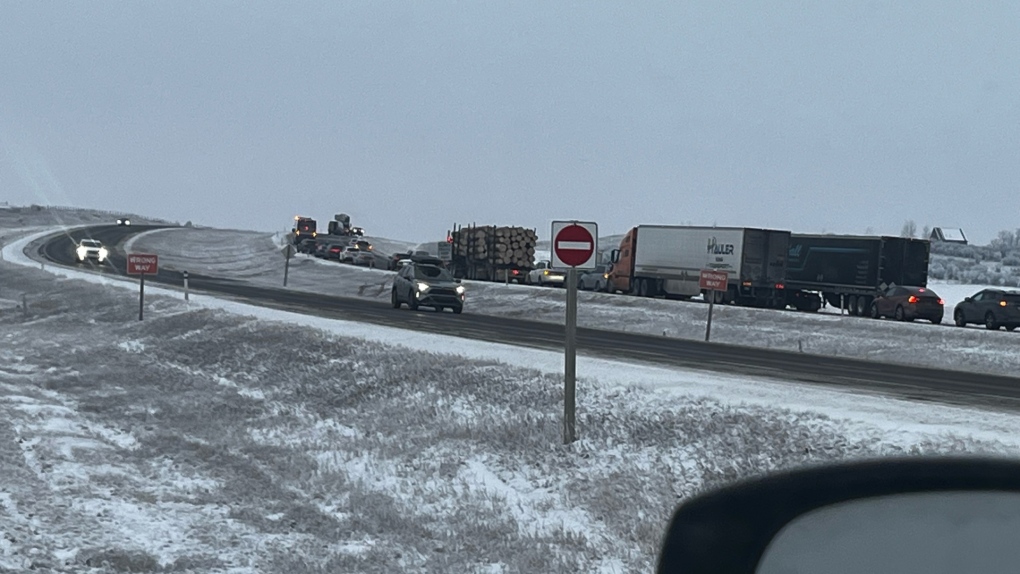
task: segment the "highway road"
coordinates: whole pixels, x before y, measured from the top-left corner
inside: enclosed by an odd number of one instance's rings
[[[579,328],[577,336],[579,355],[760,377],[768,377],[871,393],[879,392],[917,400],[1020,411],[1020,378],[909,366],[653,336],[585,328]],[[484,341],[553,350],[563,350],[564,326],[549,323],[471,313],[468,306],[462,315],[424,311],[395,310],[387,303],[337,296],[330,296],[280,288],[254,286],[241,281],[190,273],[189,282],[192,289],[256,305],[323,317],[356,321]],[[127,263],[122,245],[133,234],[158,228],[154,226],[101,226],[48,238],[38,248],[38,255],[52,262],[73,267],[88,267],[100,273],[122,274]],[[74,263],[73,243],[84,236],[101,240],[112,252],[109,263],[103,266]],[[184,282],[180,273],[161,269],[157,277],[147,277],[146,281],[180,286]]]

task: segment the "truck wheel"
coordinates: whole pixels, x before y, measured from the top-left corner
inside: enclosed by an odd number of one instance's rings
[[[869,298],[866,296],[859,296],[857,300],[857,315],[862,317],[867,316],[867,314],[870,304]]]
[[[954,313],[954,321],[957,327],[965,327],[966,323],[964,315],[961,310],[957,309]]]
[[[858,295],[850,295],[846,301],[847,310],[850,315],[855,316],[859,316],[858,305]]]
[[[999,330],[1000,325],[997,322],[993,313],[990,312],[985,315],[985,323],[986,329],[991,330]]]
[[[398,298],[396,289],[395,288],[391,290],[391,304],[394,309],[398,309],[402,306]]]

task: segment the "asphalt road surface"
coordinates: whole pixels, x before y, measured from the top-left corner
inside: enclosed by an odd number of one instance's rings
[[[891,364],[866,361],[585,328],[579,328],[577,334],[578,354],[594,357],[714,371],[732,374],[770,377],[870,393],[881,392],[916,400],[1020,410],[1020,378]],[[193,274],[188,275],[191,289],[261,306],[323,317],[362,322],[485,341],[552,350],[563,350],[564,326],[555,324],[471,313],[468,306],[462,315],[424,311],[394,310],[388,303],[310,293],[286,289],[253,286],[241,281]],[[99,226],[52,237],[39,246],[37,254],[55,263],[88,268],[103,274],[124,274],[126,265],[123,244],[131,235],[163,226]],[[112,251],[106,265],[76,264],[73,253],[75,241],[85,237],[97,238]],[[146,278],[146,282],[183,285],[182,273],[160,269],[158,276]]]

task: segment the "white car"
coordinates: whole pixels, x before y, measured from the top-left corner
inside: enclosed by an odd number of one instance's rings
[[[538,262],[533,270],[530,271],[527,277],[527,283],[533,285],[538,285],[542,286],[546,285],[559,286],[563,286],[565,282],[566,274],[562,271],[551,269],[551,262],[547,260],[543,260]]]
[[[104,263],[108,258],[109,254],[108,250],[104,247],[100,241],[92,239],[82,239],[76,246],[75,250],[76,262],[82,263],[89,259],[94,260],[100,263]]]
[[[130,226],[131,224],[130,220],[126,218],[121,218],[117,220],[117,225],[120,226]]]

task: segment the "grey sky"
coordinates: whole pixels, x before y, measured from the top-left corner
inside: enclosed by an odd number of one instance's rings
[[[78,205],[140,213],[225,227],[280,230],[299,212],[325,220],[341,210],[375,234],[404,239],[440,238],[453,221],[527,225],[546,235],[552,218],[595,219],[603,233],[621,232],[640,222],[762,226],[812,231],[897,233],[907,217],[922,225],[959,226],[983,243],[1001,229],[1020,227],[1020,2],[873,1],[689,2],[429,2],[161,2],[0,2],[0,200]]]

